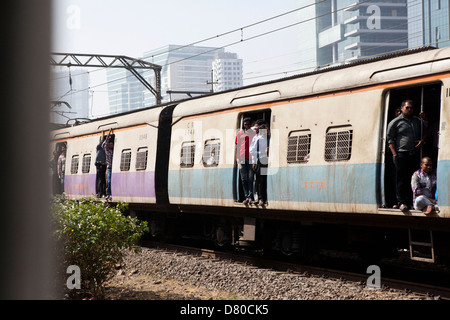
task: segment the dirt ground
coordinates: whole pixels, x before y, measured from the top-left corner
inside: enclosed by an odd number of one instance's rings
[[[119,271],[117,275],[108,282],[105,299],[112,300],[224,300],[247,299],[243,297],[238,297],[232,293],[217,291],[206,290],[196,286],[179,282],[171,279],[159,279],[154,276],[134,274]]]

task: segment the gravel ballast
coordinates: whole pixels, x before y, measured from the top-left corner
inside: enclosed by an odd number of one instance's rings
[[[225,260],[207,259],[183,253],[170,252],[149,248],[143,248],[141,253],[126,252],[121,268],[113,279],[108,284],[108,294],[111,299],[149,299],[158,300],[176,299],[180,300],[191,299],[211,300],[222,299],[291,300],[413,300],[436,299],[429,296],[416,294],[384,287],[377,289],[370,288],[364,283],[345,280],[281,272],[252,266]]]

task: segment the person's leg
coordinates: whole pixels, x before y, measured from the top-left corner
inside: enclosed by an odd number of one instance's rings
[[[106,196],[106,165],[101,165],[100,168],[100,188],[99,193],[100,191],[100,197],[105,196]]]
[[[261,168],[260,174],[261,180],[261,187],[260,185],[261,191],[261,201],[262,199],[263,203],[267,203],[267,179],[268,165],[266,164],[261,164],[260,168]]]
[[[251,163],[249,163],[249,159],[248,161],[247,159],[245,164],[247,168],[247,188],[248,192],[246,197],[251,201],[254,200],[253,192],[254,174]]]
[[[420,210],[422,210],[428,206],[433,204],[424,196],[418,196],[415,200],[414,205],[414,209],[422,211]]]
[[[411,179],[412,175],[411,170],[411,164],[408,162],[411,161],[410,157],[406,154],[402,153],[398,153],[396,162],[397,184],[397,197],[399,205],[403,204],[409,207],[413,206],[412,205],[412,198]]]
[[[107,168],[107,196],[111,197],[110,196],[112,195],[111,190],[111,180],[112,170],[111,168]]]

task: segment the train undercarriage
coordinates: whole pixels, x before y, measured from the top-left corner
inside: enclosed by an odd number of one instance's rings
[[[275,213],[262,217],[241,215],[239,210],[218,215],[216,207],[213,213],[203,208],[201,213],[193,207],[184,207],[178,212],[153,212],[138,210],[132,211],[138,218],[149,221],[150,232],[147,237],[164,241],[175,241],[180,242],[201,241],[215,247],[238,250],[251,250],[271,255],[275,254],[303,261],[313,261],[324,255],[340,257],[375,263],[381,259],[407,256],[409,260],[431,263],[450,265],[450,233],[446,231],[449,226],[425,224],[421,220],[411,219],[406,223],[400,225],[396,217],[372,217],[375,215],[364,215],[363,219],[359,216],[341,214],[337,215],[326,213],[320,214],[320,219],[313,219],[311,214]],[[397,220],[395,225],[391,219]]]

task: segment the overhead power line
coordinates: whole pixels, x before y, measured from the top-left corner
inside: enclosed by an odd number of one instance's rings
[[[318,4],[328,0],[322,0],[315,2],[308,5],[279,14],[269,18],[264,19],[248,25],[241,27],[213,36],[200,40],[193,42],[189,44],[158,53],[148,56],[153,57],[165,54],[192,46],[205,42],[219,38],[237,32],[241,32],[241,40],[242,38],[242,33],[244,30],[255,26],[290,14]]]
[[[162,67],[167,66],[183,61],[190,59],[224,48],[228,47],[264,36],[307,22],[312,21],[319,18],[330,14],[336,12],[344,10],[355,5],[353,4],[346,7],[323,15],[300,21],[296,23],[275,29],[250,37],[246,39],[241,38],[240,40],[197,54],[181,59],[162,65]],[[167,51],[161,52],[157,54],[146,57],[148,58],[167,53],[194,45],[214,39],[216,39],[229,34],[237,32],[241,32],[245,29],[258,25],[292,13],[309,7],[320,3],[327,0],[321,0],[311,4],[265,19],[224,33],[197,41],[187,45],[178,47]],[[132,75],[112,80],[87,88],[86,90],[105,85],[114,82],[123,80],[128,78]],[[373,0],[367,0],[358,4],[362,4]]]

